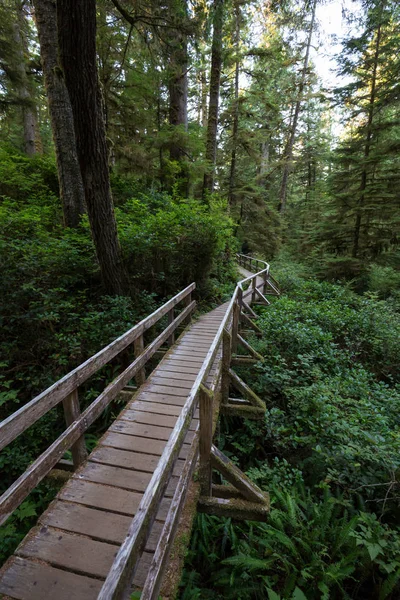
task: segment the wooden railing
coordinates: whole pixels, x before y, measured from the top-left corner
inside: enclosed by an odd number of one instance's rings
[[[28,468],[4,493],[0,498],[0,526],[27,496],[51,470],[63,456],[67,450],[71,448],[75,469],[85,460],[87,455],[84,437],[84,433],[129,382],[135,376],[139,385],[145,378],[144,366],[164,343],[172,344],[177,327],[185,322],[194,310],[197,303],[190,298],[196,284],[192,283],[154,312],[111,343],[0,423],[0,451],[31,426],[50,410],[61,402],[63,403],[67,428]],[[128,348],[134,343],[135,360],[103,390],[101,394],[81,414],[79,399],[79,387],[100,369]],[[166,314],[168,318],[168,325],[145,349],[143,334],[157,323]],[[184,304],[183,310],[175,318],[174,309],[180,303]]]
[[[97,600],[108,600],[121,598],[126,591],[150,530],[195,410],[199,403],[200,411],[199,451],[200,455],[199,473],[201,485],[201,493],[205,496],[212,498],[213,490],[211,475],[212,468],[222,469],[221,453],[212,445],[214,415],[213,392],[207,387],[206,383],[217,355],[222,348],[221,389],[221,405],[228,403],[230,379],[234,376],[230,368],[232,357],[236,352],[239,339],[246,343],[239,335],[239,325],[248,294],[255,298],[260,295],[268,302],[263,294],[270,285],[269,264],[263,261],[242,255],[237,255],[238,264],[248,267],[261,269],[237,284],[219,328],[199,372],[140,504],[138,510],[131,523],[126,537],[117,554]],[[153,600],[157,598],[162,576],[162,566],[170,548],[171,532],[176,528],[185,483],[177,488],[141,595],[141,600]],[[244,497],[251,502],[265,508],[266,496],[244,476],[239,475],[235,481]],[[186,469],[180,479],[187,483],[197,455],[197,444],[192,446],[192,455],[186,460]],[[229,477],[228,473],[224,471],[224,476]]]
[[[278,283],[270,275],[268,263],[239,253],[236,260],[243,267],[258,271],[239,282],[232,295],[221,323],[184,405],[123,542],[116,555],[113,564],[98,596],[98,600],[111,600],[125,596],[137,564],[144,547],[196,408],[199,404],[200,424],[178,483],[141,595],[141,600],[153,600],[157,597],[165,562],[169,552],[187,487],[199,453],[199,476],[204,506],[216,510],[213,501],[220,502],[222,492],[211,481],[212,468],[219,470],[228,481],[232,482],[250,507],[240,509],[251,518],[264,518],[268,507],[268,498],[233,465],[228,465],[226,457],[212,444],[215,413],[214,390],[206,386],[211,370],[217,358],[219,370],[221,405],[227,412],[236,410],[235,405],[230,404],[229,389],[232,383],[242,392],[252,406],[247,407],[254,414],[263,414],[266,406],[231,369],[231,365],[249,361],[247,357],[237,357],[238,344],[251,353],[253,363],[261,358],[239,333],[240,323],[257,330],[250,317],[255,316],[247,300],[269,304],[266,294],[279,295]],[[56,440],[18,479],[0,498],[0,525],[59,461],[67,450],[71,447],[75,468],[87,458],[83,434],[134,377],[139,385],[145,380],[144,366],[165,342],[170,346],[174,341],[174,331],[190,317],[196,304],[190,297],[195,287],[193,283],[101,351],[54,384],[0,424],[0,451],[55,406],[63,402],[67,428]],[[135,360],[105,388],[84,412],[80,412],[78,390],[82,383],[134,343]],[[168,326],[144,349],[143,334],[167,314]],[[174,316],[174,307],[182,302],[185,306],[178,316]],[[240,410],[245,412],[246,406],[240,406]]]

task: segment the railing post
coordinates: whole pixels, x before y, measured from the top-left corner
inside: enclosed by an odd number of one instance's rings
[[[187,307],[192,301],[192,296],[191,292],[182,300],[184,307]],[[183,325],[185,326],[188,325],[191,321],[191,315],[190,315],[183,321]]]
[[[265,270],[263,274],[263,284],[262,293],[265,294],[266,289],[267,285],[268,273],[268,269],[265,269]]]
[[[213,394],[205,386],[201,385],[199,393],[199,408],[200,426],[199,449],[200,460],[199,471],[199,476],[201,491],[201,495],[206,496],[211,496],[212,480],[212,474],[210,457],[212,442],[213,418]]]
[[[71,425],[81,414],[79,400],[78,391],[77,388],[62,400],[63,404],[65,419],[67,426]],[[87,453],[84,435],[82,435],[71,447],[72,456],[74,468],[76,469],[87,459]]]
[[[234,304],[233,308],[232,327],[232,353],[235,354],[237,353],[237,338],[239,326],[241,309],[242,309],[242,303],[243,291],[239,286],[237,296],[237,300]]]
[[[143,334],[142,334],[134,340],[134,355],[136,359],[143,351],[144,349],[144,343]],[[142,385],[146,380],[146,375],[144,367],[138,371],[135,377],[135,380],[138,386]]]
[[[256,300],[256,292],[257,278],[255,275],[252,281],[252,302],[255,302]]]
[[[224,404],[228,403],[229,396],[229,392],[230,378],[229,372],[231,361],[231,348],[232,338],[229,332],[225,328],[223,332],[222,347],[223,348],[222,355],[222,361],[221,384],[221,403]]]
[[[168,326],[173,322],[174,318],[174,308],[172,308],[168,313]],[[170,347],[174,344],[175,340],[175,334],[173,331],[172,333],[168,339],[167,341],[167,345]]]

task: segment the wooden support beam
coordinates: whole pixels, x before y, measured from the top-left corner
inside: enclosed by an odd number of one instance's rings
[[[270,302],[259,289],[256,289],[256,292],[259,297],[263,303],[265,303],[267,306],[271,304]]]
[[[262,335],[262,331],[261,330],[245,313],[241,312],[240,317],[241,321],[247,325],[247,326],[255,331],[257,335]]]
[[[217,448],[212,444],[211,453],[211,461],[212,467],[222,474],[224,478],[241,492],[246,499],[252,502],[265,505],[269,503],[268,498],[257,485],[253,482]]]
[[[240,392],[241,392],[248,401],[254,406],[266,409],[266,405],[261,399],[231,368],[229,371],[231,384]]]
[[[247,356],[237,355],[234,357],[232,357],[231,362],[232,365],[237,365],[250,366],[258,363],[260,361],[257,359],[250,358]]]
[[[216,484],[212,484],[212,497],[221,498],[236,498],[245,499],[242,493],[235,487],[228,484],[223,485]]]
[[[257,276],[254,276],[253,280],[252,281],[252,296],[251,294],[252,302],[254,302],[255,301],[257,288]]]
[[[272,294],[278,296],[280,296],[280,292],[278,288],[276,287],[272,281],[272,279],[270,275],[269,278],[267,280],[267,284],[272,291]]]
[[[201,494],[206,496],[211,495],[211,467],[210,454],[212,445],[213,429],[213,393],[202,384],[200,387],[199,398],[200,431],[199,444],[200,461],[199,470],[199,475]]]
[[[260,361],[264,360],[263,359],[262,355],[252,348],[252,346],[240,335],[238,335],[238,341],[241,346],[250,353],[252,357]]]
[[[242,499],[236,498],[227,499],[223,498],[205,497],[200,497],[198,503],[198,511],[202,513],[242,520],[267,522],[269,515],[269,505],[264,505],[246,501]]]
[[[240,404],[228,402],[227,404],[221,405],[221,413],[227,416],[235,416],[252,420],[264,420],[265,416],[265,409],[263,408],[254,406],[247,403]]]
[[[244,300],[242,301],[243,307],[250,316],[250,317],[257,318],[257,314],[253,311],[250,305]]]
[[[232,325],[232,338],[231,347],[234,354],[237,352],[237,338],[242,310],[243,294],[240,286],[237,290],[237,299],[233,306]]]
[[[224,329],[223,334],[223,343],[222,361],[221,382],[221,403],[223,404],[228,401],[229,393],[230,376],[229,373],[231,361],[231,347],[232,339],[230,334],[227,329]]]
[[[76,389],[68,395],[63,401],[64,414],[67,427],[79,418],[81,414],[79,401],[78,390]],[[76,469],[87,459],[87,453],[84,434],[71,446],[72,457],[74,468]]]
[[[168,325],[169,325],[173,322],[174,318],[174,308],[172,308],[168,313],[167,318],[168,316]],[[167,342],[168,347],[170,347],[174,344],[175,340],[175,334],[174,331],[168,339]]]

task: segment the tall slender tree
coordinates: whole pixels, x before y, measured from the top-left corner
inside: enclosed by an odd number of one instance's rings
[[[33,0],[35,19],[39,37],[42,67],[43,69],[56,156],[61,198],[63,207],[64,222],[67,227],[77,227],[85,205],[83,184],[79,164],[76,147],[72,109],[62,70],[59,65],[58,58],[57,24],[56,7],[53,0]]]
[[[315,19],[317,0],[313,0],[311,7],[311,17],[309,25],[304,59],[297,94],[293,116],[291,123],[289,135],[284,152],[283,159],[283,172],[279,200],[278,210],[282,214],[286,211],[287,189],[289,176],[292,168],[293,154],[293,150],[300,112],[306,80],[311,46],[315,23]]]
[[[126,282],[118,236],[110,185],[108,157],[103,110],[103,105],[98,77],[96,59],[96,0],[88,0],[79,3],[73,0],[57,0],[57,24],[60,59],[72,107],[78,157],[81,171],[90,225],[105,289],[110,294],[123,294],[126,290]]]
[[[224,10],[224,0],[214,0],[213,9],[213,31],[211,61],[209,103],[207,128],[206,151],[206,159],[209,164],[209,170],[205,171],[203,187],[203,199],[207,192],[213,192],[217,145],[217,136],[219,103],[220,85],[222,61],[222,34]]]

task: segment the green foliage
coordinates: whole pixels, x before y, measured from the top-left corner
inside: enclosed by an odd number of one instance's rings
[[[251,342],[264,359],[250,371],[243,368],[241,374],[267,403],[265,422],[253,422],[232,418],[221,421],[220,446],[257,484],[271,494],[271,514],[267,523],[237,523],[214,517],[198,516],[182,584],[182,598],[281,598],[287,600],[304,597],[310,600],[397,598],[400,591],[400,550],[398,520],[398,499],[400,464],[399,412],[400,408],[400,374],[398,366],[400,322],[399,315],[390,304],[371,295],[357,296],[348,287],[314,280],[302,265],[280,263],[273,271],[285,293],[267,308],[259,308],[258,324],[264,334],[261,339],[252,338]]]

